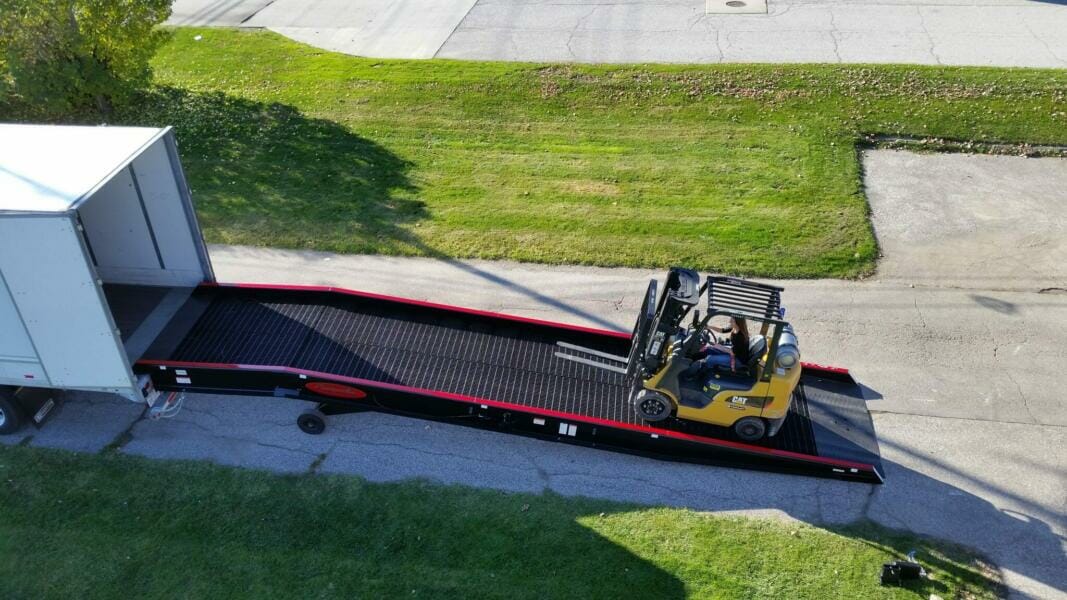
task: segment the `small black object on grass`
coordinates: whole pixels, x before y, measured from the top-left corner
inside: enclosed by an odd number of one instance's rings
[[[899,560],[884,564],[882,568],[881,579],[881,585],[899,585],[903,582],[924,578],[928,575],[925,570],[919,563],[915,561],[915,551],[913,550],[907,554],[907,560]]]

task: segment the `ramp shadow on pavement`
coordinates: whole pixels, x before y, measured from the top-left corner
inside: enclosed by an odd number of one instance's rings
[[[968,473],[895,443],[882,442],[887,484],[877,486],[663,461],[447,424],[376,413],[332,417],[325,435],[307,437],[292,424],[303,404],[272,398],[229,398],[217,396],[192,396],[186,410],[170,422],[140,422],[123,452],[157,458],[206,459],[222,464],[301,472],[317,462],[316,472],[359,476],[378,483],[419,479],[513,492],[561,494],[637,504],[774,517],[784,515],[843,535],[890,547],[901,557],[913,548],[871,534],[867,522],[958,544],[976,551],[1005,572],[1009,590],[1044,598],[1066,586],[1067,561],[1062,551],[1063,538],[1054,526],[1063,519],[1055,510],[1015,495],[995,482],[973,479],[951,484]],[[919,547],[921,561],[936,569],[947,569],[934,554]],[[999,506],[973,492],[1003,499]]]
[[[682,507],[702,511],[784,514],[811,525],[882,548],[900,557],[917,548],[920,560],[940,578],[911,589],[921,599],[940,592],[945,578],[972,578],[976,575],[944,561],[937,539],[947,539],[985,554],[997,567],[1014,575],[1013,591],[1020,578],[1028,582],[1023,591],[1040,598],[1064,588],[1063,538],[1051,527],[1062,515],[1010,493],[993,482],[971,479],[968,487],[981,486],[1015,508],[1008,510],[944,480],[953,467],[883,439],[887,484],[878,486],[668,462],[433,422],[375,413],[333,417],[325,435],[309,437],[295,428],[293,417],[306,405],[280,398],[191,396],[184,411],[172,420],[134,422],[121,453],[164,459],[208,460],[220,464],[298,473],[350,474],[383,484],[418,479],[536,495],[515,502],[515,519],[522,519],[521,503],[537,505],[556,494],[624,502],[619,512],[648,511],[638,506]],[[618,566],[628,575],[656,583],[666,597],[684,597],[684,585],[657,565],[658,556],[623,546],[593,513],[579,511],[551,516],[568,522],[566,540],[587,548],[589,560],[567,568],[576,577],[602,563]],[[63,441],[44,434],[53,428],[68,428],[84,420],[83,398],[72,397],[59,417],[29,443],[49,447]],[[506,534],[510,526],[482,522],[496,518],[471,504],[466,525],[482,523],[492,540]],[[903,534],[886,533],[870,523],[928,536],[930,542],[913,549]],[[560,543],[523,532],[526,543]],[[399,551],[417,562],[418,552],[404,543]],[[174,497],[158,503],[146,498],[157,509],[174,503]],[[518,561],[523,557],[505,553],[499,560]],[[421,542],[435,547],[445,541],[423,538]],[[373,493],[389,494],[393,488],[387,485]],[[88,406],[86,410],[105,411],[107,406]],[[288,486],[292,479],[280,478],[277,485]],[[371,520],[380,525],[385,518],[381,513]],[[240,546],[243,532],[230,543]]]

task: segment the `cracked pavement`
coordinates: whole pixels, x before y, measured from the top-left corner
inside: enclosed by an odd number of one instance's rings
[[[492,60],[606,63],[648,62],[687,63],[751,62],[889,63],[1045,67],[1067,68],[1067,5],[1061,0],[768,0],[765,14],[708,14],[705,0],[362,0],[357,3],[335,0],[176,0],[169,24],[264,27],[311,45],[350,54],[383,58],[450,58]]]
[[[107,395],[70,394],[57,416],[43,428],[0,441],[87,451],[116,447],[122,452],[156,458],[201,460],[286,473],[314,472],[357,475],[376,482],[417,478],[510,491],[558,493],[828,524],[864,519],[960,543],[986,553],[1001,569],[1014,597],[1060,598],[1067,585],[1067,402],[1058,392],[1060,367],[1067,362],[1067,292],[1067,225],[1067,159],[924,154],[877,149],[864,155],[865,185],[884,258],[875,277],[865,281],[812,280],[786,281],[784,299],[807,360],[849,367],[867,390],[887,471],[887,484],[876,486],[675,463],[370,412],[332,417],[323,436],[307,436],[294,426],[303,404],[284,399],[190,395],[182,411],[170,420],[146,421],[141,407]],[[216,246],[210,250],[220,280],[332,285],[628,331],[649,277],[662,277],[660,270],[565,267],[479,261],[419,259]]]

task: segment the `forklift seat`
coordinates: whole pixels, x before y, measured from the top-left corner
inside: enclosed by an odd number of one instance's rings
[[[736,377],[747,378],[755,377],[757,373],[759,362],[763,357],[767,350],[767,341],[765,337],[761,335],[756,335],[750,339],[749,346],[749,361],[745,364],[736,366],[735,370],[731,371],[728,367],[723,367],[716,364],[713,368],[713,372],[722,375],[731,375]]]

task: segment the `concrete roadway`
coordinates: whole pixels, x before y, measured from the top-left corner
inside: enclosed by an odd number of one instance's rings
[[[13,443],[32,433],[31,444],[96,452],[115,439],[126,440],[120,451],[150,457],[200,459],[283,472],[346,473],[381,482],[416,477],[495,489],[568,494],[832,524],[863,519],[961,543],[986,553],[1002,570],[1014,597],[1067,598],[1067,401],[1060,392],[1067,351],[1067,160],[875,152],[865,156],[866,183],[876,231],[886,256],[876,277],[867,281],[786,281],[785,300],[807,360],[850,367],[866,386],[887,469],[887,485],[873,486],[672,463],[373,413],[332,418],[325,435],[302,435],[293,424],[303,406],[285,399],[191,396],[179,416],[162,422],[144,421],[139,407],[108,397],[71,394],[61,413],[42,430],[4,441]],[[648,278],[663,276],[659,270],[552,267],[524,264],[340,255],[221,246],[210,249],[220,280],[327,284],[604,327],[629,329]]]
[[[720,0],[359,0],[176,0],[170,24],[263,27],[315,46],[351,54],[385,58],[451,58],[518,61],[698,63],[747,62],[897,63],[1045,67],[1067,67],[1067,0],[744,0],[745,6],[735,9]]]

